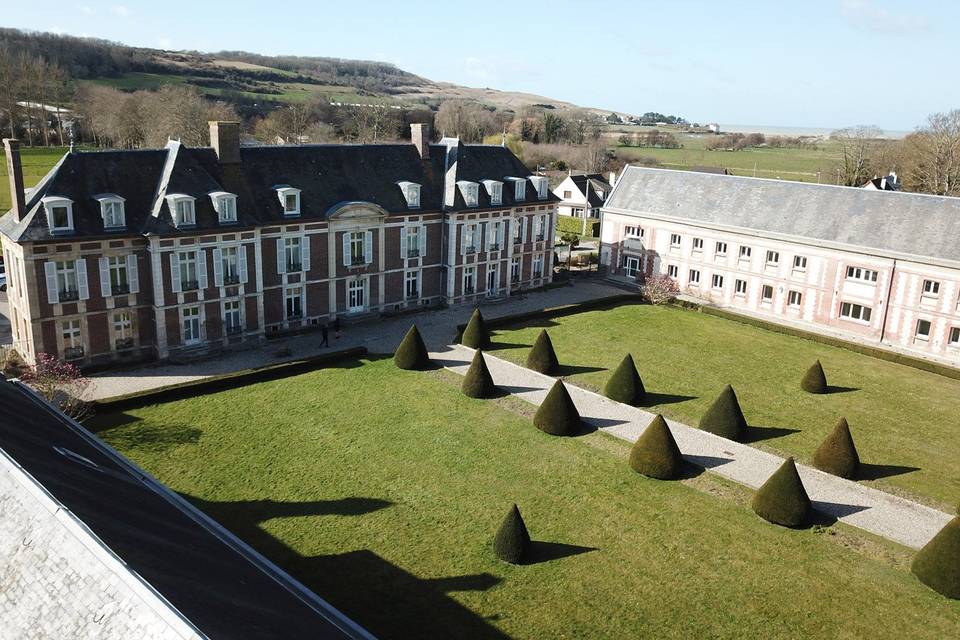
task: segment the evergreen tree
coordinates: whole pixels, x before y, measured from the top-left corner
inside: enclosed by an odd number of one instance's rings
[[[854,479],[857,474],[860,462],[858,453],[854,444],[847,421],[842,416],[832,431],[815,452],[813,458],[813,465],[820,470],[848,479]]]
[[[546,375],[556,375],[559,370],[559,363],[553,347],[552,342],[546,330],[541,330],[532,347],[528,355],[526,362],[526,367]]]
[[[470,366],[464,377],[462,384],[462,392],[468,397],[481,399],[486,398],[490,398],[495,395],[496,389],[491,375],[485,361],[482,350],[477,349],[475,353]]]
[[[394,355],[394,361],[397,367],[401,369],[412,370],[422,370],[429,367],[430,361],[426,347],[418,330],[414,323],[408,331],[398,347]]]
[[[604,388],[604,395],[613,400],[634,406],[643,404],[645,397],[645,389],[631,354],[627,354],[608,380]]]
[[[747,424],[733,388],[728,384],[702,417],[699,424],[699,429],[733,440],[739,440],[745,435]]]
[[[821,365],[820,361],[816,360],[807,371],[801,381],[801,388],[805,391],[816,394],[824,394],[828,392],[828,387],[824,372]]]
[[[489,347],[489,334],[483,317],[479,309],[475,309],[461,337],[461,344],[474,349],[480,349]]]
[[[677,479],[682,471],[683,458],[668,426],[661,415],[657,415],[634,444],[629,457],[629,464],[634,471],[650,477],[665,480]]]
[[[960,517],[955,517],[943,527],[916,555],[912,563],[911,570],[922,582],[942,595],[954,599],[960,599]]]
[[[572,436],[580,432],[581,426],[580,415],[562,381],[557,380],[536,412],[533,423],[541,430],[552,435],[565,436]]]
[[[789,457],[767,480],[755,493],[751,505],[754,511],[767,521],[787,527],[799,527],[808,523],[811,510],[811,504],[798,472],[793,458]]]
[[[518,564],[522,561],[529,550],[531,542],[530,537],[517,505],[514,504],[495,535],[494,542],[494,550],[497,557],[502,560],[512,564]]]

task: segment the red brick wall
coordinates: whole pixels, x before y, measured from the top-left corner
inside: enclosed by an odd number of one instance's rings
[[[60,356],[57,346],[57,320],[50,320],[41,322],[41,329],[42,343],[39,345],[35,345],[35,353],[45,352],[56,357]]]
[[[221,307],[219,301],[209,302],[204,304],[205,322],[206,333],[207,339],[214,340],[221,338],[223,335],[223,330],[221,314]]]
[[[167,337],[167,344],[172,347],[181,345],[181,331],[179,313],[178,309],[166,309],[163,311]]]
[[[258,310],[256,297],[249,297],[245,299],[244,318],[246,325],[247,330],[254,330],[258,329]]]
[[[422,297],[431,297],[440,295],[442,285],[441,280],[443,272],[440,267],[428,267],[423,269],[422,274]]]
[[[275,286],[280,283],[280,276],[276,273],[277,269],[277,245],[276,238],[264,238],[261,242],[261,253],[263,276],[263,283],[264,287]],[[255,267],[255,262],[250,259],[248,254],[248,267],[252,269]],[[250,282],[256,282],[254,273],[251,273],[254,279]],[[311,262],[313,262],[312,257],[311,253]]]
[[[112,351],[109,330],[110,314],[102,313],[98,313],[86,316],[88,336],[90,349],[90,355],[105,353]]]
[[[278,288],[275,288],[264,291],[263,296],[264,311],[266,324],[272,324],[282,322],[284,318],[284,303],[282,289]]]
[[[392,304],[402,302],[405,297],[404,282],[405,274],[401,271],[385,274],[385,303]]]
[[[306,304],[307,304],[306,313],[307,316],[318,316],[327,315],[329,303],[328,296],[328,284],[324,282],[322,283],[311,283],[307,285]]]

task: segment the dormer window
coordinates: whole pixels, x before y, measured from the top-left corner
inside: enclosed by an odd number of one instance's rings
[[[522,178],[508,177],[507,180],[511,181],[514,185],[514,200],[518,202],[525,200],[526,188],[526,180]]]
[[[93,197],[101,204],[101,214],[105,231],[125,228],[124,198],[113,194],[104,194]]]
[[[547,199],[549,182],[548,178],[544,176],[530,176],[529,180],[530,180],[536,190],[538,199],[543,200]]]
[[[492,180],[484,180],[483,183],[486,189],[490,199],[490,204],[494,206],[498,206],[502,204],[502,192],[503,182]]]
[[[420,198],[421,186],[420,184],[405,181],[396,183],[400,186],[407,203],[407,208],[414,209],[420,208]]]
[[[191,196],[183,194],[175,194],[167,196],[169,206],[175,226],[180,227],[192,226],[196,224],[195,203],[195,199]]]
[[[283,208],[283,212],[284,216],[299,216],[301,212],[300,207],[300,196],[301,190],[287,185],[280,185],[274,188],[277,192],[279,200]]]
[[[48,226],[51,233],[69,233],[74,231],[73,215],[72,208],[72,200],[61,197],[47,197],[40,200],[43,204],[46,214]]]
[[[237,220],[237,214],[236,205],[237,195],[225,192],[214,192],[209,194],[211,198],[213,205],[218,214],[218,220],[221,224],[226,223],[235,223]]]
[[[478,206],[478,190],[479,186],[478,183],[467,181],[458,181],[457,184],[460,187],[461,193],[464,199],[466,206],[470,207],[474,207]]]

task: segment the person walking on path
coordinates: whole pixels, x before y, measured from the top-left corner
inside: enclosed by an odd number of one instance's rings
[[[322,325],[321,332],[322,340],[319,346],[319,348],[329,347],[329,329],[326,323]]]
[[[338,341],[341,336],[341,325],[339,316],[333,321],[333,328],[335,333],[335,337]]]

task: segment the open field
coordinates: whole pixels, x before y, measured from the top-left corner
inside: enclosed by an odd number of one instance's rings
[[[48,148],[40,147],[21,147],[21,160],[23,167],[25,187],[32,187],[54,166],[67,151],[66,147],[52,147]],[[11,208],[9,181],[6,166],[6,157],[0,148],[0,216]]]
[[[530,424],[531,406],[511,398],[492,401],[471,400],[459,394],[459,377],[447,372],[404,372],[384,357],[234,390],[95,418],[90,426],[104,439],[191,500],[380,637],[546,638],[551,637],[886,637],[943,638],[960,634],[960,603],[944,599],[915,580],[907,569],[909,551],[842,526],[789,531],[761,521],[745,505],[749,492],[706,473],[675,484],[643,479],[626,466],[627,445],[600,432],[567,439],[544,435]],[[494,559],[491,538],[513,501],[519,504],[536,544],[531,564],[511,567]]]
[[[750,148],[737,151],[706,150],[703,144],[714,136],[676,133],[683,147],[679,149],[661,149],[618,146],[617,139],[620,134],[607,135],[609,141],[618,157],[629,162],[636,162],[643,158],[654,158],[665,168],[686,169],[692,166],[726,167],[734,175],[784,179],[811,182],[835,183],[835,167],[841,157],[837,144],[828,140],[818,142],[815,148],[804,149],[788,148]]]
[[[748,423],[756,428],[751,435],[755,446],[810,462],[813,453],[841,416],[846,417],[872,486],[916,498],[954,513],[960,494],[960,430],[956,421],[960,411],[960,381],[837,348],[678,308],[632,305],[533,323],[497,333],[497,342],[507,345],[496,354],[521,363],[541,328],[547,326],[561,363],[571,365],[571,382],[600,391],[608,376],[628,351],[632,354],[657,412],[694,427],[725,384],[733,384]],[[835,393],[818,396],[805,393],[798,387],[802,375],[815,359],[820,359]]]

